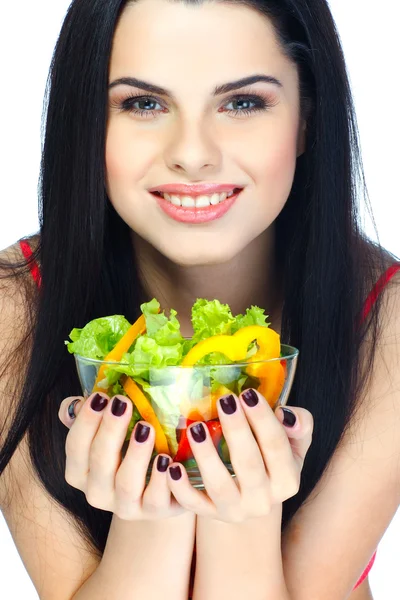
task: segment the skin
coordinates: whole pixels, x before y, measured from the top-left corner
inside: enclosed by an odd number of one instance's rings
[[[110,90],[106,148],[107,191],[111,202],[122,219],[130,226],[145,289],[149,297],[157,297],[164,308],[174,307],[178,311],[184,335],[191,335],[190,307],[198,296],[229,303],[234,313],[243,312],[251,303],[266,307],[273,328],[280,332],[281,295],[281,278],[275,267],[274,243],[275,231],[274,222],[286,203],[293,182],[297,158],[305,150],[305,124],[299,116],[299,83],[297,69],[283,54],[278,45],[271,23],[257,12],[246,7],[209,2],[197,7],[157,0],[142,0],[125,8],[116,30],[111,58],[109,83],[121,77],[137,77],[172,90],[176,100],[120,84]],[[185,224],[176,222],[164,214],[147,190],[157,184],[211,182],[236,184],[245,188],[232,208],[221,218],[206,224]],[[282,88],[262,81],[214,98],[211,90],[217,85],[257,73],[272,75],[282,83]],[[255,106],[235,102],[234,97],[244,93],[262,96],[271,107],[245,115],[242,111]],[[145,99],[133,105],[135,109],[148,110],[149,116],[121,111],[121,103],[133,94],[143,95]]]

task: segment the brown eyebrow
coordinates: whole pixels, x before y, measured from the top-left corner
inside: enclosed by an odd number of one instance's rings
[[[265,82],[273,84],[279,87],[283,87],[282,83],[279,80],[272,76],[259,74],[255,74],[241,79],[216,86],[213,91],[213,96],[217,96],[255,83],[260,82]],[[144,90],[153,93],[170,97],[172,99],[174,99],[174,95],[170,90],[148,82],[132,77],[124,77],[116,80],[109,84],[109,90],[119,85],[126,85]]]

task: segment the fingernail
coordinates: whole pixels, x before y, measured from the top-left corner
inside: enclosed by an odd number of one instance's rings
[[[97,392],[93,398],[92,397],[91,403],[91,407],[94,411],[99,412],[103,410],[107,405],[107,399],[102,396],[98,393]]]
[[[160,472],[164,472],[167,470],[169,463],[169,459],[167,456],[159,455],[157,461],[157,470]]]
[[[245,402],[247,406],[252,407],[256,406],[258,404],[259,400],[257,393],[252,389],[248,389],[242,393],[242,397]]]
[[[119,398],[115,397],[113,400],[111,410],[112,414],[116,416],[122,416],[126,410],[127,404],[126,402],[119,399]]]
[[[71,419],[75,419],[76,417],[74,410],[75,406],[79,401],[80,399],[78,398],[76,399],[75,399],[69,404],[68,409],[68,414]]]
[[[180,466],[172,466],[174,467],[170,467],[169,470],[170,475],[173,480],[178,480],[180,479],[182,475],[181,471]]]
[[[191,434],[193,438],[197,443],[204,442],[206,439],[206,432],[204,427],[202,423],[199,423],[189,428]]]
[[[296,421],[296,416],[293,411],[287,408],[283,407],[280,408],[283,412],[284,417],[283,418],[283,424],[288,427],[292,427],[295,425]]]
[[[229,415],[234,413],[235,412],[237,407],[235,399],[233,395],[226,395],[228,396],[223,396],[220,400],[221,407],[224,412],[224,413],[229,414]]]
[[[135,439],[136,441],[141,443],[145,442],[148,438],[149,437],[150,429],[148,426],[143,424],[139,422],[135,430]]]

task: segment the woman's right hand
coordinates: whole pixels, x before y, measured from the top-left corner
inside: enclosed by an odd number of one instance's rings
[[[167,454],[161,454],[155,458],[149,483],[146,488],[146,475],[154,447],[155,431],[152,425],[144,421],[138,422],[133,430],[126,453],[123,459],[121,451],[132,415],[132,403],[130,399],[119,395],[110,400],[106,394],[94,393],[86,399],[78,396],[65,398],[61,403],[58,415],[63,424],[69,428],[66,440],[66,459],[65,480],[73,487],[83,491],[89,504],[94,507],[112,512],[124,520],[152,520],[169,518],[187,512],[172,495],[167,483],[168,467],[172,460]],[[142,426],[150,428],[148,437],[144,442],[137,441],[135,434],[143,431]],[[76,418],[71,418],[68,409],[72,401],[78,399],[72,410]],[[123,412],[121,402],[126,403],[125,411],[119,416],[113,413]],[[164,469],[159,470],[160,462]]]

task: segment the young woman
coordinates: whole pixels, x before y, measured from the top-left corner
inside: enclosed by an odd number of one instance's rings
[[[399,504],[400,301],[398,260],[364,237],[359,227],[357,193],[364,190],[354,109],[340,43],[326,0],[251,0],[232,2],[73,0],[64,22],[51,65],[40,186],[40,233],[2,252],[0,303],[1,402],[0,503],[18,549],[41,600],[159,598],[209,600],[216,598],[362,600],[372,598],[367,578],[379,542]],[[71,329],[102,315],[122,314],[133,323],[141,303],[154,297],[178,311],[184,335],[190,335],[190,307],[198,296],[228,302],[235,314],[254,304],[265,308],[282,341],[300,348],[300,358],[285,423],[280,408],[273,412],[260,394],[220,399],[218,409],[237,474],[237,484],[220,462],[209,439],[189,442],[205,474],[207,494],[190,487],[184,468],[167,457],[156,460],[149,486],[141,485],[153,447],[154,429],[143,421],[137,426],[124,460],[120,452],[133,405],[125,398],[111,399],[103,395],[83,400],[73,358],[63,345]],[[201,193],[203,208],[193,206]]]

